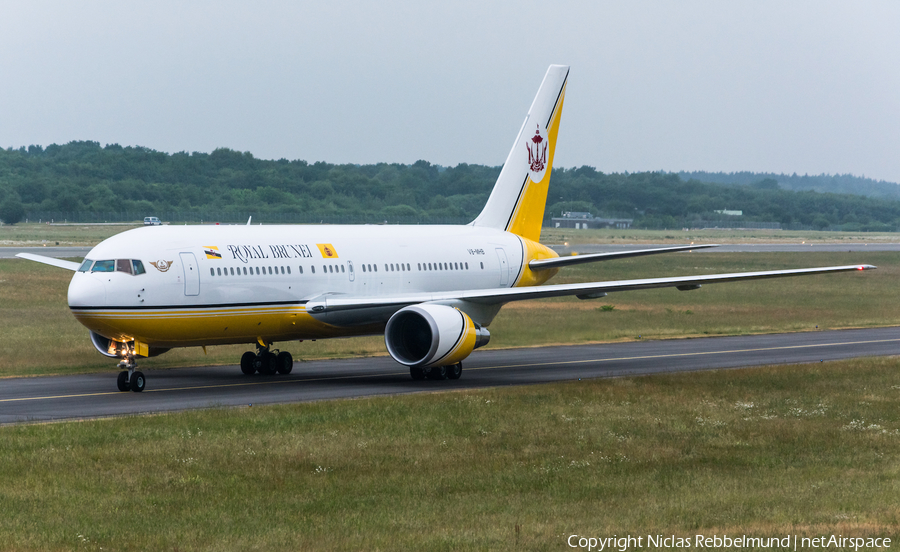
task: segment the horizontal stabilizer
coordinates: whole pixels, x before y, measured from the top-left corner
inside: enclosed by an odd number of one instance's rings
[[[542,259],[531,260],[528,265],[531,270],[543,270],[570,266],[587,263],[664,253],[718,247],[718,244],[708,244],[704,245],[698,245],[680,246],[628,251],[601,253]]]
[[[19,253],[15,255],[17,257],[61,268],[73,271],[77,271],[80,267],[80,263],[49,257],[28,253]]]

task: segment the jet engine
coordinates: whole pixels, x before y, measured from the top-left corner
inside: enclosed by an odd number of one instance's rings
[[[412,368],[425,368],[433,366],[448,366],[458,363],[474,350],[488,343],[490,338],[488,330],[473,322],[470,317],[459,309],[442,305],[425,303],[406,307],[396,312],[387,323],[385,331],[385,342],[390,355],[398,362]]]
[[[133,350],[133,342],[126,343],[109,339],[91,331],[90,333],[91,341],[97,351],[107,357],[121,359],[125,358],[129,349]],[[168,351],[168,348],[149,347],[147,356],[150,357],[156,356]]]

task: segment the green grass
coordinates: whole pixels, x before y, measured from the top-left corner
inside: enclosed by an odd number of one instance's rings
[[[573,298],[520,302],[506,305],[490,327],[492,348],[642,339],[781,332],[900,324],[900,285],[900,254],[896,253],[699,253],[663,255],[590,264],[564,269],[550,283],[574,282],[862,263],[879,265],[876,271],[703,286],[700,290],[681,292],[673,289],[651,290],[611,294],[600,301],[583,301]],[[16,259],[0,261],[0,355],[0,376],[51,374],[112,370],[114,363],[93,350],[86,329],[76,322],[66,307],[66,291],[71,272]],[[291,352],[297,360],[386,354],[382,337],[374,337],[282,343],[276,345]],[[179,349],[141,362],[142,368],[153,369],[187,365],[235,364],[247,345],[209,347],[207,356],[199,348]]]
[[[564,550],[567,535],[719,534],[761,536],[805,535],[900,536],[900,378],[895,357],[804,365],[576,382],[548,385],[234,409],[217,409],[151,416],[0,428],[0,550]]]

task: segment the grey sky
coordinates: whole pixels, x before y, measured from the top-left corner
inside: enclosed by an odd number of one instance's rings
[[[15,2],[3,0],[0,12],[0,147],[58,143],[79,139],[150,147],[163,151],[206,151],[222,146],[252,153],[258,157],[356,163],[429,161],[449,166],[462,162],[501,165],[549,63],[572,65],[555,166],[592,165],[603,171],[683,170],[847,173],[900,182],[900,2],[786,2],[778,1],[656,2],[343,2]]]

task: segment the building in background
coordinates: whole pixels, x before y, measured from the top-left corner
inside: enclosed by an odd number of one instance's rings
[[[626,229],[631,227],[633,219],[619,219],[595,217],[590,213],[586,212],[564,212],[561,217],[555,217],[550,220],[553,227],[558,228],[590,229],[605,228],[609,228]]]

